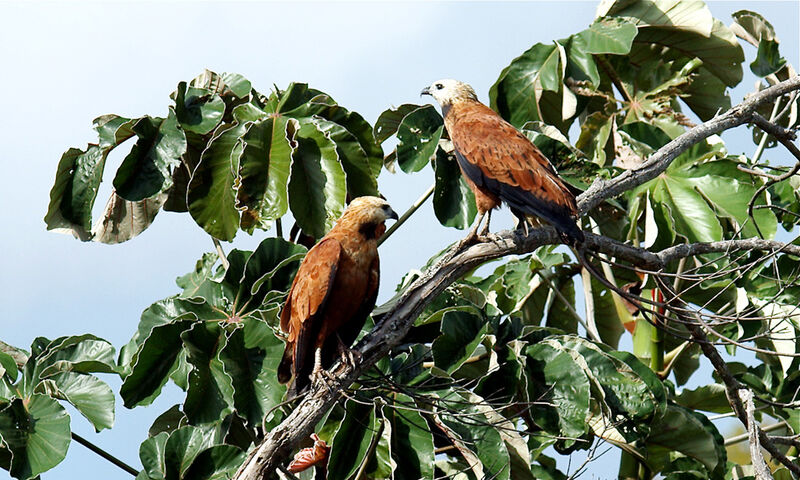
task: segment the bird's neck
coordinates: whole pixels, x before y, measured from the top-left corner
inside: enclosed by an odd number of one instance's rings
[[[452,103],[448,104],[441,105],[442,115],[443,117],[447,117],[452,107]]]
[[[446,121],[451,120],[459,116],[464,109],[469,109],[470,106],[478,105],[483,106],[481,102],[475,99],[467,98],[461,98],[445,105],[441,105],[442,110],[442,114]]]

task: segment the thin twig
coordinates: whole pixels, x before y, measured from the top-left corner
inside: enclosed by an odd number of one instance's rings
[[[101,448],[74,432],[71,432],[71,437],[78,443],[84,446],[101,457],[135,477],[139,474],[139,470],[132,467],[121,460],[115,457]]]
[[[407,221],[409,217],[415,213],[419,208],[433,193],[435,189],[435,184],[432,184],[411,206],[384,234],[378,241],[379,246],[389,237],[402,225]]]

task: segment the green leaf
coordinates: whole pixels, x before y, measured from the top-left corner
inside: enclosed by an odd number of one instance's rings
[[[463,229],[471,225],[477,213],[474,195],[466,183],[456,161],[450,156],[446,154],[439,148],[434,161],[435,179],[435,187],[433,201],[434,211],[439,222],[443,225]]]
[[[244,287],[254,297],[252,308],[258,308],[267,296],[271,294],[288,292],[301,261],[307,252],[306,247],[278,238],[266,238],[258,246],[252,255],[248,258],[243,277],[241,281]]]
[[[486,321],[479,316],[466,311],[453,310],[444,314],[440,326],[442,334],[433,342],[431,349],[435,366],[447,375],[452,374],[474,353],[487,331]]]
[[[594,59],[591,53],[587,51],[588,46],[584,37],[577,35],[572,35],[566,39],[562,40],[567,56],[567,63],[565,77],[572,78],[577,81],[588,81],[595,85],[600,84],[600,76]]]
[[[231,445],[215,445],[200,452],[194,459],[182,478],[189,480],[226,480],[233,477],[237,470],[242,464],[245,458],[245,453],[239,447]]]
[[[275,115],[251,123],[243,137],[244,146],[240,159],[240,171],[241,181],[237,195],[237,207],[242,211],[241,228],[250,234],[256,228],[268,229],[271,221],[282,217],[288,209],[288,182],[293,153],[296,147],[295,132],[298,128],[296,121],[280,116]]]
[[[139,454],[143,469],[149,478],[156,479],[162,479],[166,477],[166,467],[164,461],[164,452],[167,441],[169,437],[169,433],[163,432],[148,438],[139,446]]]
[[[347,176],[348,193],[350,197],[377,194],[377,179],[383,163],[383,151],[374,136],[372,127],[357,112],[351,112],[336,104],[328,95],[320,94],[307,103],[284,114],[303,121],[316,121],[319,127],[336,145],[338,155]]]
[[[131,372],[124,379],[120,390],[120,394],[126,407],[131,408],[138,405],[146,405],[151,403],[159,394],[169,375],[182,348],[181,333],[192,326],[195,320],[178,320],[174,322],[153,327],[149,334],[141,344],[131,360]]]
[[[56,375],[39,383],[36,388],[37,393],[45,393],[52,397],[65,400],[74,406],[85,418],[91,422],[97,432],[112,427],[114,423],[115,411],[114,395],[110,387],[104,382],[93,376],[69,372]]]
[[[41,370],[39,375],[42,379],[60,372],[69,372],[90,373],[94,372],[107,373],[116,373],[116,368],[114,347],[107,341],[89,334],[84,335],[58,338],[48,345],[46,353],[39,358],[37,363]]]
[[[93,120],[94,128],[98,134],[99,140],[99,146],[104,149],[109,148],[113,148],[136,134],[132,128],[139,119],[129,119],[113,114],[109,114],[98,117]]]
[[[255,345],[248,345],[246,340],[256,338],[253,334],[254,329],[266,325],[263,321],[253,318],[243,318],[244,327],[233,331],[219,354],[225,372],[231,379],[233,390],[233,401],[237,412],[253,427],[260,427],[265,415],[282,400],[286,387],[278,382],[275,373],[282,357],[284,346],[283,342],[275,336],[269,328],[265,329],[264,335],[259,335]]]
[[[303,232],[315,238],[320,238],[331,229],[343,212],[347,191],[344,170],[338,156],[335,143],[322,131],[319,120],[300,120],[300,127],[295,138],[299,147],[293,152],[291,175],[288,187],[289,191],[289,203],[293,216]]]
[[[782,69],[786,64],[786,59],[781,56],[778,49],[778,42],[774,40],[767,40],[762,38],[759,42],[756,59],[750,64],[750,68],[753,73],[760,77],[765,77],[775,73]]]
[[[727,413],[731,411],[731,407],[727,399],[725,386],[718,384],[710,384],[693,389],[685,389],[678,395],[674,397],[674,401],[685,408],[692,410],[700,410],[717,413]]]
[[[434,159],[438,145],[444,130],[443,119],[432,105],[424,105],[407,114],[402,120],[397,129],[398,144],[396,149],[397,155],[397,163],[404,172],[410,173],[419,171]]]
[[[396,464],[393,478],[400,480],[414,480],[425,479],[432,480],[434,473],[433,465],[435,456],[434,449],[433,437],[427,423],[420,413],[414,409],[416,406],[410,396],[400,393],[391,394],[395,404],[392,408],[386,407],[383,410],[387,420],[391,423],[392,432],[391,443],[391,452]]]
[[[226,108],[223,99],[211,90],[205,88],[187,87],[186,82],[180,82],[175,93],[175,111],[177,119],[183,129],[202,135],[209,133],[221,122]]]
[[[575,147],[582,151],[586,156],[599,166],[606,166],[606,152],[605,148],[611,134],[614,117],[610,117],[602,112],[594,112],[585,119],[581,126],[580,135],[575,145]]]
[[[697,460],[705,466],[710,478],[718,469],[722,470],[727,460],[722,438],[715,427],[705,416],[675,405],[669,405],[666,414],[651,425],[650,434],[646,440],[646,446],[641,452],[644,456],[649,467],[655,472],[662,470],[670,463],[672,455],[676,452]]]
[[[581,39],[584,51],[591,54],[613,54],[622,55],[627,54],[630,50],[633,40],[637,33],[637,27],[632,23],[620,18],[599,18],[589,28],[575,35]]]
[[[589,414],[590,387],[588,379],[583,370],[567,352],[551,344],[540,343],[527,348],[529,368],[534,371],[534,379],[541,375],[541,379],[550,391],[544,399],[549,404],[533,410],[532,414],[535,422],[547,431],[554,432],[562,432],[564,436],[576,438],[586,433]],[[540,393],[532,390],[529,394],[529,398],[540,398]]]
[[[516,58],[501,72],[499,78],[491,88],[489,94],[492,108],[511,123],[518,127],[529,121],[545,120],[540,105],[545,91],[558,92],[562,90],[563,66],[561,59],[562,47],[555,42],[550,45],[538,43]]]
[[[218,324],[209,322],[195,322],[192,327],[179,334],[187,354],[187,361],[192,367],[189,372],[187,393],[183,407],[183,411],[191,424],[211,423],[228,415],[233,410],[233,387],[231,379],[225,372],[219,354],[220,350],[225,347],[227,338],[224,331]]]
[[[437,392],[440,401],[433,416],[435,422],[464,457],[473,472],[477,478],[492,478],[500,480],[508,480],[510,476],[510,458],[508,450],[498,430],[503,427],[497,425],[496,419],[489,418],[482,410],[484,402],[474,403],[455,391],[450,390]],[[464,421],[465,416],[472,421]]]
[[[217,130],[202,153],[200,161],[192,174],[187,193],[188,209],[193,219],[208,233],[219,240],[232,241],[239,227],[240,215],[236,205],[236,193],[235,184],[238,179],[239,158],[242,153],[243,145],[241,138],[247,129],[248,123],[233,125],[223,124]]]
[[[213,445],[213,435],[209,432],[196,427],[186,426],[179,429],[170,434],[164,446],[164,450],[165,480],[192,479],[186,475],[193,462],[203,450]]]
[[[374,134],[375,138],[379,143],[383,143],[390,137],[396,133],[403,119],[412,112],[423,107],[415,104],[402,104],[399,107],[388,109],[381,113],[374,126]]]
[[[139,119],[132,128],[139,138],[118,169],[113,182],[117,194],[128,201],[139,201],[168,190],[172,185],[172,172],[180,163],[187,146],[185,135],[178,125],[174,110],[170,109],[167,119],[146,117]]]
[[[0,441],[11,451],[10,474],[17,479],[25,480],[34,478],[57,465],[64,459],[70,443],[70,419],[65,409],[55,400],[46,395],[34,394],[25,400],[17,398],[0,411]]]
[[[381,166],[372,160],[354,135],[343,126],[331,121],[316,119],[317,128],[327,136],[336,146],[336,152],[346,175],[347,192],[351,197],[366,196],[378,195],[377,178]],[[371,138],[371,129],[369,132]]]
[[[47,229],[68,232],[72,233],[76,238],[86,241],[91,239],[91,211],[94,204],[102,177],[108,150],[90,144],[85,152],[75,148],[68,149],[60,159],[54,185],[50,193],[50,201],[47,214],[44,220],[47,225]]]
[[[374,406],[370,404],[366,405],[349,400],[345,401],[345,414],[331,442],[328,463],[328,478],[347,479],[356,472],[363,463],[367,461],[366,455],[373,438],[377,434],[378,428]]]
[[[154,437],[163,432],[168,434],[180,427],[186,425],[186,416],[181,410],[178,403],[158,416],[154,421],[148,431],[149,437]]]
[[[234,73],[222,73],[221,78],[227,87],[231,90],[233,94],[240,98],[244,98],[250,94],[252,89],[251,82],[241,75]]]
[[[10,355],[4,352],[0,352],[0,378],[7,376],[10,381],[13,382],[16,380],[19,370],[16,362],[14,358]]]

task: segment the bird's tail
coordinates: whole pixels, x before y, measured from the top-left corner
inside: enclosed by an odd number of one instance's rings
[[[278,367],[277,374],[278,379],[281,384],[287,384],[291,378],[292,373],[293,355],[294,346],[293,343],[287,343],[280,363]]]
[[[527,214],[513,208],[511,208],[513,214],[522,221],[527,221],[531,226],[536,226],[541,224],[540,218],[544,220],[555,227],[560,236],[565,243],[576,248],[586,240],[583,232],[578,226],[574,218],[566,215],[537,215]]]

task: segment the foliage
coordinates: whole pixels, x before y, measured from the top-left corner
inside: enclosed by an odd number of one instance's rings
[[[450,286],[423,309],[403,344],[362,375],[346,401],[333,408],[315,430],[331,447],[327,468],[330,478],[565,478],[552,457],[611,444],[622,449],[651,478],[726,478],[730,470],[721,434],[702,412],[731,412],[720,377],[692,390],[677,391],[698,369],[701,361],[684,325],[670,319],[663,339],[643,314],[631,313],[619,296],[598,281],[582,277],[582,266],[563,249],[547,246],[472,273]],[[105,115],[94,120],[98,143],[67,150],[59,162],[46,218],[47,228],[71,232],[77,238],[108,243],[127,241],[149,227],[160,209],[187,213],[213,238],[231,241],[239,231],[266,230],[290,216],[303,236],[318,239],[330,228],[349,198],[377,194],[381,168],[413,175],[431,165],[434,172],[434,211],[441,225],[464,229],[477,214],[473,196],[460,175],[441,115],[432,106],[406,104],[384,111],[373,126],[323,93],[298,82],[263,96],[242,75],[205,72],[191,81],[179,83],[164,117]],[[285,389],[274,376],[283,348],[277,315],[306,248],[277,234],[252,251],[230,250],[225,267],[215,253],[206,254],[177,282],[180,292],[150,305],[116,360],[110,343],[90,335],[35,340],[25,361],[0,351],[0,466],[19,479],[35,478],[64,459],[70,442],[70,420],[61,402],[71,403],[98,431],[113,426],[114,404],[111,389],[93,374],[117,374],[123,379],[120,394],[126,408],[150,405],[170,379],[185,392],[185,399],[158,417],[140,447],[141,479],[229,478],[242,463],[246,450],[286,416]],[[732,104],[726,89],[742,81],[744,54],[736,36],[759,47],[750,70],[771,85],[795,73],[779,52],[774,28],[756,12],[738,11],[730,28],[714,17],[703,3],[666,0],[603,1],[588,29],[550,43],[536,43],[502,70],[489,93],[491,106],[538,145],[572,186],[584,189],[595,177],[611,177],[634,167],[689,128],[692,114],[704,121]],[[718,136],[688,149],[659,176],[588,212],[586,226],[616,240],[655,250],[686,243],[774,236],[800,219],[797,175],[771,183],[751,172],[772,167],[758,157],[731,156]],[[736,379],[767,401],[758,415],[784,419],[793,433],[800,433],[798,409],[789,407],[800,387],[796,356],[798,349],[798,266],[795,258],[752,252],[740,255],[703,255],[666,271],[699,280],[674,280],[675,287],[698,314],[726,319],[717,330],[731,352],[747,341],[760,348],[758,365],[728,363]],[[136,137],[113,180],[115,190],[102,217],[93,226],[91,213],[110,151]],[[657,285],[617,263],[602,266],[610,282],[640,288],[642,298],[657,299]],[[784,127],[797,126],[796,100],[779,99],[761,114]],[[758,153],[777,144],[753,130]],[[419,274],[410,273],[396,289],[400,295]],[[396,148],[384,158],[383,143],[396,136]],[[619,350],[627,330],[633,352]],[[397,296],[373,314],[386,312]]]

